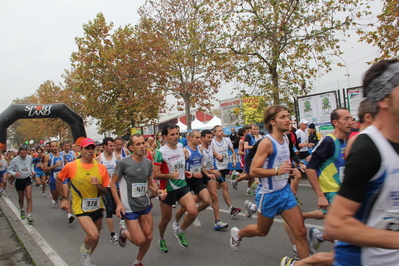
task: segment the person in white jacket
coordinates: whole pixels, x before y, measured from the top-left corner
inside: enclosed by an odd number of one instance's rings
[[[29,155],[27,155],[27,148],[23,147],[19,147],[19,155],[12,160],[8,169],[7,173],[15,177],[15,187],[18,194],[18,200],[20,207],[20,215],[21,219],[25,219],[24,199],[26,195],[27,207],[27,214],[28,212],[27,220],[29,223],[33,223],[32,210],[32,178],[36,173],[32,169],[32,157]]]

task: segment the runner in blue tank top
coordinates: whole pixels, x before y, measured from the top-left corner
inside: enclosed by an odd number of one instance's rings
[[[306,230],[300,209],[291,190],[288,180],[289,176],[300,174],[298,170],[293,168],[290,159],[290,154],[288,140],[284,134],[288,129],[290,125],[290,118],[289,113],[284,106],[271,106],[266,110],[264,118],[264,123],[267,130],[271,133],[260,142],[255,155],[251,164],[250,175],[259,178],[260,184],[256,192],[256,204],[258,213],[257,224],[248,226],[240,230],[234,226],[230,231],[230,246],[234,251],[238,251],[241,240],[245,237],[266,236],[272,226],[275,215],[281,215],[294,233],[297,245],[298,252],[300,259],[309,256],[309,250],[306,235]]]
[[[191,178],[186,178],[187,185],[189,186],[191,191],[194,191],[198,198],[195,202],[200,202],[197,207],[198,213],[202,211],[208,207],[211,203],[211,199],[208,191],[203,183],[202,178],[205,174],[208,178],[210,176],[206,170],[202,166],[202,151],[199,146],[201,143],[201,139],[200,132],[194,130],[189,132],[188,137],[188,145],[182,149],[184,153],[186,161],[185,166],[185,170],[193,174]],[[179,222],[185,210],[182,206],[176,213],[176,219],[173,225],[175,229],[178,228]],[[193,223],[196,227],[200,227],[201,225],[197,216]]]

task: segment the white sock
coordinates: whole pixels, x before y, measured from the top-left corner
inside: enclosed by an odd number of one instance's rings
[[[238,232],[234,234],[234,238],[237,240],[240,240],[241,238],[238,234]]]
[[[133,264],[138,264],[142,262],[140,260],[139,262],[136,258]]]
[[[316,237],[320,242],[324,242],[323,235],[323,233],[318,233],[320,234],[316,234]]]
[[[180,228],[179,226],[178,232],[179,234],[184,233],[184,231],[180,229]]]
[[[230,206],[229,209],[230,212],[231,210],[233,207],[234,206]]]
[[[247,187],[246,191],[248,191],[246,192],[250,191],[250,188]]]
[[[293,245],[293,249],[296,253],[297,251],[297,249],[296,245]]]
[[[256,204],[251,204],[250,209],[251,211],[256,212],[257,207]]]

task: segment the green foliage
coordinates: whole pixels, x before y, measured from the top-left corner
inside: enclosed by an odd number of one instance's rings
[[[165,92],[174,96],[177,100],[177,108],[186,112],[186,118],[190,118],[190,108],[196,107],[203,111],[211,109],[211,102],[221,85],[222,79],[222,74],[225,69],[226,57],[220,54],[212,53],[213,43],[211,39],[210,30],[210,21],[212,20],[205,11],[204,1],[196,0],[148,0],[144,6],[140,9],[139,13],[141,17],[140,26],[143,32],[151,36],[158,36],[161,40],[163,48],[162,53],[159,54],[158,63],[165,71],[165,79],[163,84],[158,84]],[[191,121],[187,120],[188,128],[191,129]]]
[[[362,35],[361,40],[374,45],[380,49],[380,55],[373,61],[376,62],[382,59],[387,59],[399,56],[399,2],[396,0],[384,0],[382,13],[377,16],[378,20],[378,26],[372,31],[367,32],[360,30],[357,32]]]
[[[157,54],[152,50],[148,48],[147,43],[142,40],[136,28],[129,25],[113,30],[113,23],[107,24],[103,15],[99,13],[95,19],[83,25],[84,37],[76,38],[76,42],[79,51],[73,53],[71,57],[74,78],[72,89],[82,95],[82,100],[88,115],[98,119],[98,123],[101,129],[100,133],[110,131],[120,135],[128,128],[144,123],[148,123],[157,118],[164,98],[163,92],[154,85],[162,79],[158,77],[158,66],[152,63]]]
[[[230,73],[234,73],[237,80],[251,88],[247,92],[253,95],[261,95],[273,104],[286,103],[292,102],[294,97],[308,94],[312,86],[312,79],[331,70],[332,57],[341,54],[338,36],[357,26],[356,18],[369,15],[366,3],[360,0],[341,0],[331,1],[309,0],[222,0],[218,1],[209,1],[209,7],[207,11],[210,17],[217,18],[213,22],[214,29],[215,51],[234,57]]]

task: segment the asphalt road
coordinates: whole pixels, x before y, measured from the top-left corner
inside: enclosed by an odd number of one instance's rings
[[[154,238],[151,246],[143,261],[144,265],[252,265],[279,265],[281,258],[285,256],[293,256],[292,247],[285,232],[281,218],[277,216],[268,236],[262,237],[246,238],[242,240],[239,253],[232,251],[229,245],[229,229],[234,226],[242,228],[251,223],[256,223],[256,216],[249,219],[245,217],[243,203],[248,199],[253,199],[253,197],[244,195],[246,183],[241,182],[237,191],[229,187],[230,194],[234,205],[243,209],[241,213],[232,219],[227,211],[227,207],[222,198],[221,191],[219,191],[219,200],[221,208],[221,219],[229,224],[229,228],[222,231],[215,231],[213,227],[214,219],[211,207],[199,214],[202,225],[199,229],[191,225],[186,232],[189,247],[184,248],[179,245],[177,240],[173,235],[171,222],[167,230],[166,237],[170,253],[161,253],[158,249],[158,240],[159,236],[157,225],[160,219],[160,212],[158,200],[153,200],[154,206],[152,213],[154,218]],[[67,224],[67,215],[63,210],[53,208],[47,191],[47,198],[42,198],[40,188],[33,187],[33,212],[34,222],[32,226],[26,225],[38,239],[39,244],[50,256],[57,265],[80,265],[80,254],[79,249],[82,244],[85,235],[77,220],[71,224]],[[99,244],[92,257],[96,265],[131,265],[137,254],[138,248],[129,242],[125,248],[109,243],[109,233],[104,218]],[[315,194],[307,183],[303,181],[300,185],[298,195],[302,203],[301,208],[304,212],[313,210],[317,207]],[[8,198],[18,208],[16,189],[7,188]],[[308,228],[322,225],[322,221],[306,220],[306,224]],[[328,251],[332,249],[332,244],[324,243],[319,251]],[[117,232],[119,220],[114,218],[115,228]]]

